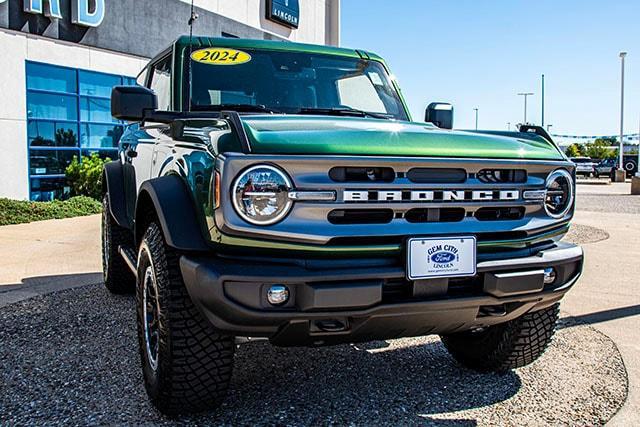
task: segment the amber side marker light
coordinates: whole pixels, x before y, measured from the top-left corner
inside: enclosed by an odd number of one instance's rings
[[[214,209],[217,209],[220,205],[220,197],[221,193],[220,188],[221,183],[220,174],[217,170],[214,176]]]

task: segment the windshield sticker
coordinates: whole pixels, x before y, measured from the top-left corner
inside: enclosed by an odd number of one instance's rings
[[[243,51],[227,48],[206,48],[195,51],[191,54],[191,58],[195,61],[200,63],[212,65],[237,65],[246,63],[252,60],[251,55]]]

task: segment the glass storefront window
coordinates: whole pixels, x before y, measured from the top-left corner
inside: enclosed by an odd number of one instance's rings
[[[74,150],[36,149],[32,148],[29,152],[30,168],[30,173],[32,176],[41,175],[55,175],[64,174],[66,168],[74,156],[79,157],[79,150]]]
[[[64,177],[54,178],[38,178],[32,177],[30,180],[31,193],[30,198],[33,201],[50,201],[56,199],[64,199],[69,197],[70,193],[70,187],[68,186]]]
[[[75,70],[61,67],[52,67],[45,64],[33,63],[29,62],[27,65],[27,89],[34,89],[58,92],[76,93],[77,89],[76,76]]]
[[[80,117],[81,121],[104,122],[108,123],[111,122],[117,122],[117,120],[113,119],[111,115],[110,103],[110,99],[94,98],[86,97],[82,96],[80,99]]]
[[[110,111],[110,97],[112,87],[118,85],[135,85],[135,79],[131,77],[100,73],[27,61],[26,66],[27,94],[27,141],[29,148],[31,200],[46,200],[69,197],[69,191],[64,175],[66,168],[74,156],[89,155],[96,150],[102,158],[116,159],[118,142],[123,132],[124,122],[112,119]]]
[[[79,94],[84,95],[97,96],[109,98],[111,95],[111,90],[113,86],[122,85],[122,78],[118,76],[104,74],[87,71],[78,70],[80,86]]]
[[[119,140],[123,133],[123,127],[120,125],[110,126],[112,125],[104,125],[82,124],[81,129],[80,139],[82,147],[99,148],[116,148]]]
[[[29,120],[27,127],[29,147],[45,147],[49,146],[60,147],[74,147],[78,146],[78,125],[74,122],[65,122],[41,120]]]
[[[111,160],[115,160],[118,158],[118,154],[117,149],[109,150],[111,149],[102,149],[98,150],[92,149],[83,149],[82,152],[82,156],[86,156],[88,157],[92,155],[90,154],[96,153],[104,160],[108,159]]]
[[[77,120],[77,100],[75,96],[34,92],[28,92],[27,111],[27,118],[33,118],[71,120]]]

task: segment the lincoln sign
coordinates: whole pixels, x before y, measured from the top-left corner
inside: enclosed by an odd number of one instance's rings
[[[268,19],[289,27],[298,28],[299,24],[299,4],[298,0],[267,0],[266,17]]]

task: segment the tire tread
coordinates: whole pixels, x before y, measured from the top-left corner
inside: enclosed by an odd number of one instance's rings
[[[144,239],[152,255],[157,279],[161,310],[160,322],[164,329],[160,336],[166,336],[166,353],[159,353],[159,388],[151,393],[153,403],[162,412],[169,415],[198,412],[206,410],[216,406],[225,398],[232,374],[234,351],[234,341],[232,337],[217,332],[198,310],[191,300],[183,281],[179,265],[179,253],[166,245],[161,231],[158,225],[152,221],[145,234]],[[141,357],[146,358],[146,351],[141,340]],[[139,330],[142,331],[141,316],[138,316]]]
[[[441,336],[443,343],[451,355],[462,365],[481,371],[504,371],[522,367],[532,363],[544,353],[551,342],[559,315],[559,302],[547,308],[526,314],[506,323],[489,327],[488,331],[480,332],[478,337],[472,332],[465,332]]]

